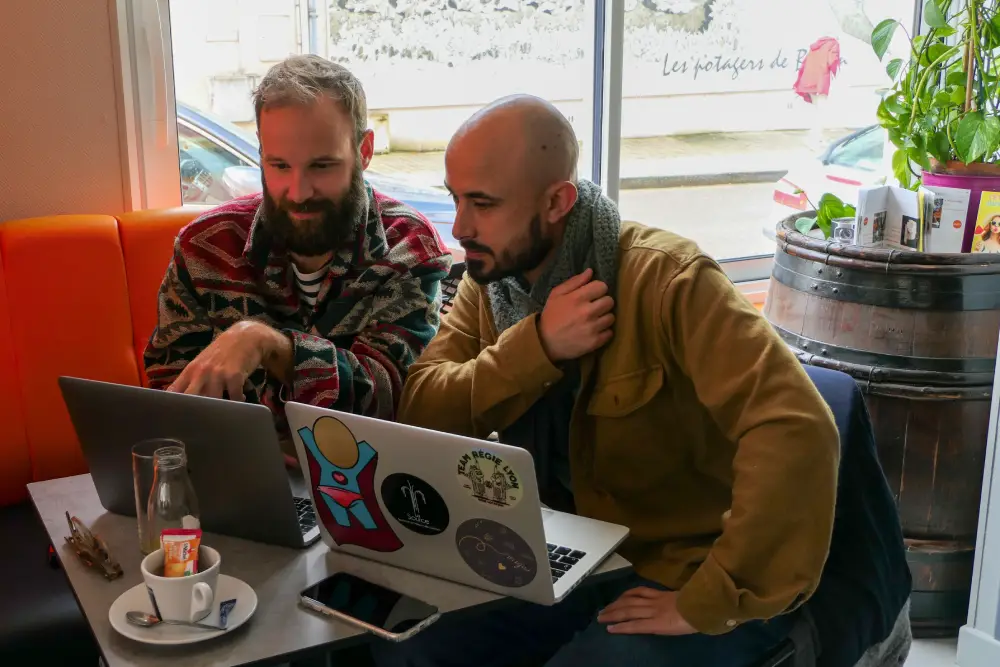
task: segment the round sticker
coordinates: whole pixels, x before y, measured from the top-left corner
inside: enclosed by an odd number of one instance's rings
[[[514,588],[522,587],[530,583],[536,575],[537,565],[534,554],[524,539],[512,530],[497,522],[488,519],[474,518],[463,522],[456,530],[456,546],[465,563],[478,575],[493,584]]]
[[[523,492],[518,474],[499,456],[481,449],[468,452],[458,460],[457,471],[462,486],[476,499],[492,506],[501,508],[512,507],[518,503]]]
[[[444,531],[449,523],[449,512],[447,506],[439,493],[425,481],[417,477],[403,473],[394,473],[387,476],[382,483],[381,490],[383,502],[388,512],[403,526],[417,533],[428,535],[436,535]]]

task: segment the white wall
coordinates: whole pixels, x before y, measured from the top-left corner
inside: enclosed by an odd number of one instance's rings
[[[0,221],[59,213],[117,213],[124,210],[123,162],[121,155],[114,45],[111,16],[112,0],[32,0],[21,2],[4,2],[0,14],[0,161]]]

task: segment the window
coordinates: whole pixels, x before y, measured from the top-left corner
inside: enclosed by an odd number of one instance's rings
[[[273,0],[267,3],[228,0],[230,15],[205,16],[203,0],[171,0],[169,18],[176,103],[196,115],[211,115],[223,121],[194,132],[179,124],[178,139],[184,201],[213,201],[228,194],[225,175],[240,176],[245,187],[253,180],[249,171],[230,168],[251,165],[220,146],[218,134],[223,123],[230,131],[253,134],[254,116],[249,93],[272,64],[290,54],[313,52],[348,66],[363,82],[368,100],[370,126],[375,132],[377,153],[366,175],[373,186],[414,206],[430,218],[451,248],[457,247],[450,232],[455,211],[450,196],[444,188],[443,151],[458,125],[488,101],[517,92],[530,92],[551,98],[572,121],[587,149],[591,119],[584,92],[593,70],[586,57],[587,7],[583,1],[461,0],[446,6],[427,0],[399,4],[391,0],[363,0],[345,3],[334,0]],[[582,173],[590,174],[587,150],[583,151]]]
[[[582,143],[580,174],[596,178],[618,202],[624,218],[675,231],[696,241],[738,282],[767,278],[774,249],[774,225],[801,206],[800,188],[815,202],[824,191],[851,198],[860,186],[883,178],[882,133],[862,131],[875,123],[876,102],[890,81],[867,41],[874,24],[889,16],[913,26],[916,0],[469,0],[396,2],[392,0],[214,0],[210,15],[201,0],[119,0],[119,19],[126,23],[123,67],[131,72],[136,123],[141,125],[138,176],[148,190],[160,187],[159,197],[144,197],[146,207],[186,201],[213,202],[260,187],[250,92],[273,62],[293,53],[315,53],[347,65],[365,84],[377,154],[366,176],[377,187],[413,205],[429,217],[450,247],[454,207],[443,187],[443,149],[459,124],[488,101],[519,91],[547,97],[570,118]],[[827,96],[811,104],[793,90],[801,63],[823,37],[839,48],[839,69]],[[164,190],[165,161],[179,161],[181,193]],[[160,125],[157,108],[175,109],[178,117],[176,141]],[[182,107],[218,121],[205,127],[188,122]]]
[[[863,133],[838,145],[823,162],[829,145],[874,123],[879,91],[891,82],[869,44],[872,26],[888,16],[913,25],[914,0],[866,0],[860,3],[837,0],[627,0],[625,6],[624,69],[622,102],[621,207],[625,216],[690,237],[720,261],[774,254],[774,224],[796,211],[774,201],[779,179],[785,176],[817,201],[824,191],[852,197],[863,178],[837,170],[843,166],[863,173],[881,170],[882,132]],[[833,79],[828,95],[811,104],[793,90],[802,61],[821,38],[832,38],[839,53],[839,71]],[[844,180],[854,181],[854,191],[844,194]]]
[[[221,143],[222,138],[209,134],[206,130],[179,119],[178,124],[178,148],[182,198],[184,203],[199,203],[216,204],[224,202],[246,192],[237,192],[233,184],[240,182],[241,168],[256,174],[257,191],[260,189],[259,171],[254,164],[241,157]]]

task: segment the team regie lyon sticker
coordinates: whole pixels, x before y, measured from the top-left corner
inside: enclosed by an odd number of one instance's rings
[[[518,475],[499,455],[480,449],[465,453],[458,461],[457,472],[463,488],[467,489],[474,498],[495,507],[505,508],[514,506],[520,501],[522,494],[522,486]]]

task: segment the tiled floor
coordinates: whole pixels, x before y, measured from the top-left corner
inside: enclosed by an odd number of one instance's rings
[[[952,667],[955,663],[957,648],[957,639],[953,639],[916,640],[904,667]]]

